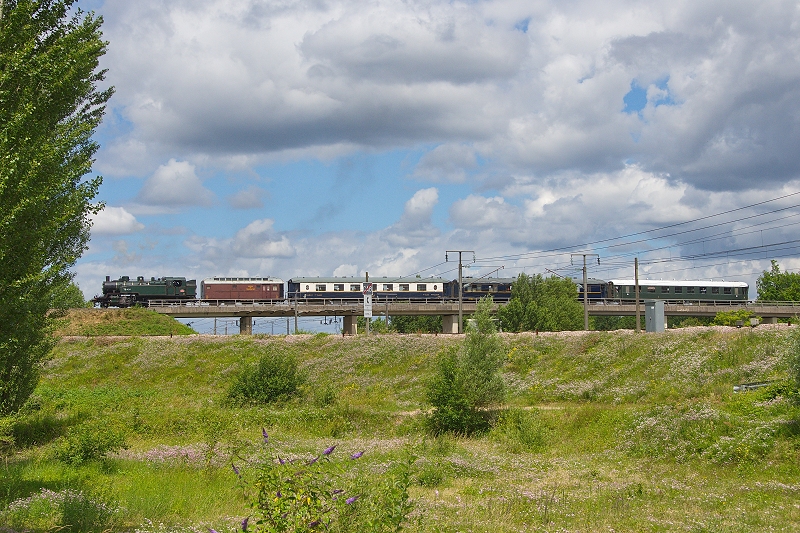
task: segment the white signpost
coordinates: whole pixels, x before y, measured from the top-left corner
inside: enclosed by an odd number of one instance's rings
[[[372,318],[372,295],[373,297],[372,283],[367,283],[363,292],[364,296],[364,318]]]

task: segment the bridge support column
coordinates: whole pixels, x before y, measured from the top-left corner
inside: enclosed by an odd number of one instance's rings
[[[344,335],[357,335],[357,315],[345,315],[343,322],[343,327],[342,331]]]
[[[443,334],[458,334],[459,327],[458,326],[458,315],[443,315],[442,318]]]
[[[240,317],[239,321],[240,335],[252,335],[252,317]]]
[[[777,324],[778,322],[778,318],[776,317],[763,317],[763,319],[762,323],[767,324]]]

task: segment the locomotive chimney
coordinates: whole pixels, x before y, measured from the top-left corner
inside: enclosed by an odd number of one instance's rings
[[[106,282],[110,282],[110,276],[106,276]]]

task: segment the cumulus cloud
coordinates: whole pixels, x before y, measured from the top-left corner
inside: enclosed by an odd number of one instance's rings
[[[124,235],[134,233],[142,230],[145,226],[141,223],[129,212],[123,207],[117,207],[107,206],[101,211],[92,217],[92,235]]]
[[[268,196],[268,192],[263,189],[256,186],[251,186],[236,193],[228,197],[228,204],[235,209],[256,209],[264,207],[264,198]]]
[[[213,193],[203,186],[202,182],[196,174],[194,165],[187,162],[170,159],[168,163],[160,166],[145,182],[137,197],[138,201],[146,205],[171,207],[176,206],[199,206],[210,205],[213,200]]]
[[[445,144],[437,147],[433,150],[423,155],[413,172],[412,177],[416,179],[438,182],[448,182],[459,183],[465,181],[468,172],[477,167],[477,160],[474,150],[468,146],[452,144]]]
[[[387,242],[397,246],[408,247],[418,246],[427,243],[439,235],[439,230],[431,222],[431,218],[434,208],[438,202],[438,191],[435,187],[418,190],[405,204],[404,210],[399,221],[383,231],[383,237]]]
[[[231,246],[233,253],[240,257],[257,258],[286,257],[291,257],[295,255],[295,251],[286,235],[277,235],[273,228],[274,221],[270,219],[255,220],[236,233]]]

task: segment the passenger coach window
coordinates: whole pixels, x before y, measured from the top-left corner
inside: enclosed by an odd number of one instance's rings
[[[343,292],[344,290],[344,284],[334,284],[334,291],[337,292]]]
[[[410,285],[408,284],[399,284],[399,291],[410,291]]]
[[[699,293],[702,294],[706,294],[707,292],[707,288],[705,287],[700,287],[699,289]]]
[[[686,289],[687,294],[691,294],[695,293],[695,287],[687,287],[687,291]]]
[[[712,294],[720,294],[719,287],[712,287]]]
[[[361,291],[360,286],[359,284],[351,284],[350,287],[350,291],[353,292],[357,292]]]
[[[383,284],[383,291],[393,291],[393,284]]]
[[[427,289],[427,285],[425,284],[417,284],[417,291],[426,291]]]
[[[676,287],[678,286],[674,287],[674,293],[682,293],[682,287]]]
[[[732,294],[732,288],[728,287],[724,287],[723,289],[723,293],[728,295]]]
[[[654,293],[656,292],[656,288],[654,287],[647,287],[647,292],[650,293]]]
[[[661,293],[669,293],[669,287],[665,286],[661,287]]]
[[[327,291],[326,290],[326,284],[316,284],[316,291],[321,292]]]

